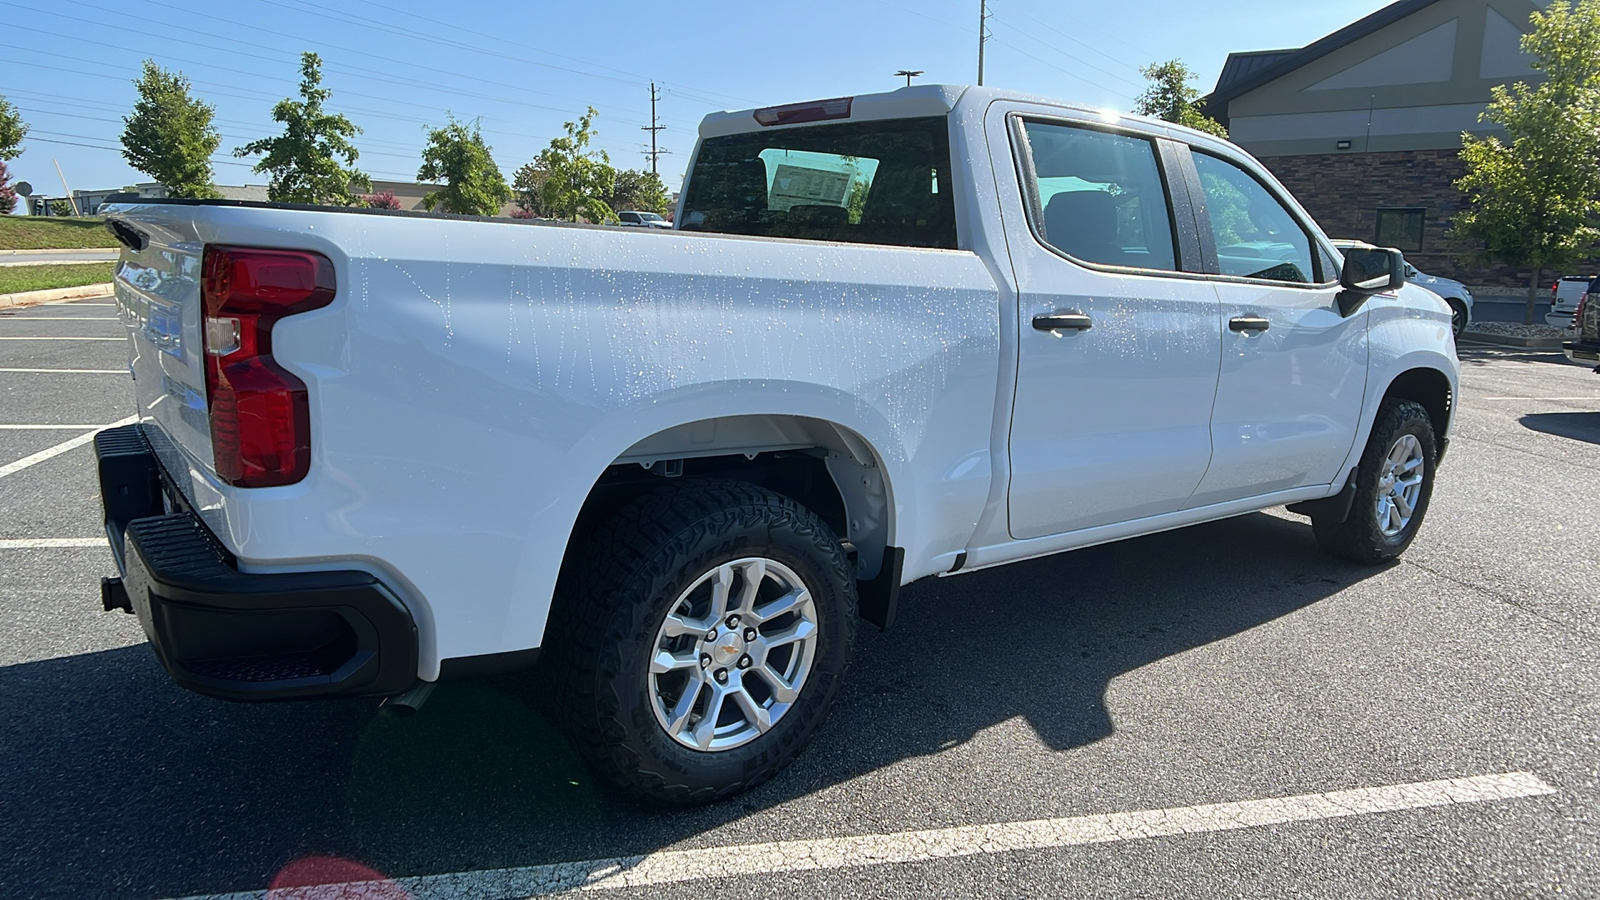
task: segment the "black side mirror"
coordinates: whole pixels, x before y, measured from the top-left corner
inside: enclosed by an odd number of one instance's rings
[[[1402,288],[1406,283],[1406,264],[1400,250],[1367,246],[1358,246],[1344,250],[1344,262],[1340,277],[1340,285],[1347,290],[1368,293],[1375,293]]]
[[[1340,284],[1343,289],[1337,296],[1336,300],[1340,314],[1345,317],[1352,315],[1375,293],[1398,289],[1406,285],[1406,263],[1400,250],[1363,245],[1344,249],[1344,263],[1340,275]]]

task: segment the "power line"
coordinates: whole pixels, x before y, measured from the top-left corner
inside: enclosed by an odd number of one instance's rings
[[[1012,28],[1015,32],[1037,43],[1055,53],[1129,86],[1137,88],[1143,87],[1140,84],[1063,50],[1035,36],[1023,28]],[[992,13],[991,18],[996,18]],[[1128,66],[1133,68],[1137,71],[1136,67]]]

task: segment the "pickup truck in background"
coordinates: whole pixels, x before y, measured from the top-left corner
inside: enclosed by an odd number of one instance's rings
[[[1595,373],[1600,373],[1600,275],[1592,280],[1577,307],[1572,325],[1573,340],[1563,343],[1563,351],[1570,361],[1595,365]]]
[[[842,685],[857,619],[888,628],[904,584],[1284,505],[1309,516],[1317,542],[1337,556],[1370,564],[1401,554],[1421,527],[1453,415],[1459,375],[1448,306],[1405,280],[1399,252],[1359,245],[1340,252],[1265,168],[1230,143],[1175,125],[986,88],[915,86],[888,93],[710,115],[703,123],[672,231],[219,201],[134,201],[107,208],[108,226],[124,245],[115,281],[142,421],[96,437],[106,528],[121,576],[102,583],[103,604],[135,613],[162,665],[181,686],[233,701],[372,696],[414,708],[439,680],[536,664],[550,681],[574,747],[615,785],[668,803],[713,800],[766,780],[802,749]]]

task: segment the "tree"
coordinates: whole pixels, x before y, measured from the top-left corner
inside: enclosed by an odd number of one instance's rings
[[[370,190],[370,179],[352,166],[360,155],[350,140],[362,131],[342,115],[324,112],[323,105],[332,92],[322,87],[321,60],[315,52],[302,53],[300,94],[302,102],[287,98],[277,103],[273,111],[273,119],[284,125],[284,133],[255,141],[233,150],[236,157],[266,154],[252,171],[272,173],[267,197],[274,202],[350,205],[357,199],[355,189]]]
[[[539,159],[525,164],[515,173],[512,185],[518,210],[512,216],[516,218],[549,218],[549,211],[544,201],[543,190],[548,174],[542,167]]]
[[[215,108],[189,96],[190,82],[179,72],[167,72],[148,59],[143,62],[143,74],[135,83],[140,97],[129,116],[124,119],[123,154],[131,166],[165,186],[171,196],[183,198],[212,198],[220,196],[214,186],[210,158],[221,141],[212,122]]]
[[[20,155],[25,148],[21,144],[29,129],[28,125],[24,123],[18,110],[0,94],[0,162],[11,160]]]
[[[15,190],[10,184],[11,176],[5,160],[0,160],[0,216],[9,215],[14,211],[18,200],[18,196]]]
[[[1200,92],[1189,84],[1197,77],[1182,61],[1175,59],[1164,62],[1154,63],[1140,68],[1140,73],[1151,83],[1135,102],[1134,113],[1158,118],[1221,137],[1227,138],[1227,129],[1214,119],[1204,114],[1199,107]]]
[[[646,211],[666,215],[670,204],[670,198],[665,185],[657,173],[638,170],[616,170],[614,185],[611,197],[611,208],[617,211],[627,210]]]
[[[1562,268],[1591,254],[1600,237],[1600,111],[1600,0],[1583,0],[1574,8],[1561,0],[1532,15],[1533,31],[1521,37],[1521,49],[1533,57],[1532,67],[1547,79],[1535,88],[1522,82],[1494,87],[1490,104],[1479,120],[1503,127],[1506,137],[1464,134],[1461,156],[1467,171],[1455,184],[1468,197],[1469,207],[1455,218],[1450,234],[1479,246],[1467,256],[1479,262],[1498,262],[1530,271],[1525,323],[1532,325],[1541,273],[1547,268]]]
[[[358,205],[373,209],[401,210],[403,206],[392,191],[383,191],[366,195],[358,197]]]
[[[425,209],[468,215],[493,216],[510,198],[510,190],[475,122],[471,127],[452,118],[446,126],[428,131],[428,143],[423,152],[423,164],[418,174],[419,180],[443,182],[445,186],[426,195],[421,202]]]
[[[548,148],[541,152],[536,162],[547,174],[542,188],[545,205],[554,217],[576,220],[581,216],[595,223],[616,222],[616,216],[609,203],[615,189],[616,173],[604,151],[587,149],[596,133],[591,124],[599,112],[590,106],[586,113],[575,122],[565,122],[566,136],[553,139]]]

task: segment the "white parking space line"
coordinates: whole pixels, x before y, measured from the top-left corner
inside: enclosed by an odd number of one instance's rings
[[[103,537],[96,538],[55,538],[33,539],[0,539],[0,550],[50,549],[73,548],[90,548],[107,546],[107,538]]]
[[[37,374],[104,374],[129,375],[128,369],[113,369],[109,370],[91,369],[18,368],[0,368],[0,373]]]
[[[126,341],[126,336],[110,337],[81,337],[77,336],[67,337],[45,336],[0,336],[0,341]]]
[[[96,433],[100,430],[132,424],[138,421],[138,416],[131,416],[124,419],[102,426],[77,437],[0,467],[0,478],[6,477],[84,445],[92,441]]]
[[[1492,397],[1468,398],[1487,401],[1525,401],[1548,402],[1565,402],[1584,401],[1595,402],[1600,401],[1600,394],[1584,397]]]
[[[414,900],[533,897],[565,892],[644,888],[715,878],[804,871],[832,870],[1225,831],[1455,805],[1502,801],[1552,794],[1556,790],[1532,773],[1519,772],[1196,806],[904,832],[660,852],[645,855],[509,869],[474,871],[367,882],[274,889],[270,900],[340,900],[397,896],[396,886]],[[269,896],[265,891],[198,896],[186,900],[255,900]]]
[[[8,321],[13,322],[61,321],[101,321],[116,322],[120,321],[119,317],[113,316],[13,316],[11,317],[0,318],[0,322]]]
[[[96,429],[102,426],[94,425],[64,424],[57,425],[49,424],[0,424],[0,430],[61,430],[82,431],[86,429]]]

